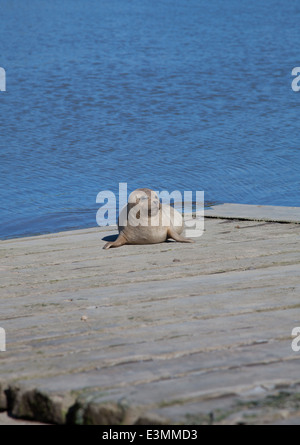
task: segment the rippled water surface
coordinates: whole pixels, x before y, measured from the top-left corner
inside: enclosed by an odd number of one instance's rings
[[[0,182],[1,238],[10,237],[96,225],[96,196],[99,191],[108,189],[117,193],[120,182],[128,182],[128,190],[145,186],[160,190],[205,190],[205,201],[300,206],[300,94],[291,89],[291,70],[300,64],[300,5],[298,1],[260,0],[161,0],[157,2],[150,0],[2,0],[0,15],[0,66],[6,69],[7,92],[0,92],[1,127],[0,132]]]

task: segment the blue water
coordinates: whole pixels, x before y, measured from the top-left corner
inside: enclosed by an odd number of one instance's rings
[[[296,0],[226,0],[65,0],[2,0],[0,14],[0,66],[6,69],[7,92],[0,92],[0,206],[1,218],[0,239],[96,225],[96,196],[99,191],[108,189],[117,193],[120,182],[127,182],[129,191],[139,187],[148,187],[158,190],[205,190],[205,201],[291,206],[300,206],[300,94],[291,89],[291,70],[300,64],[300,3]]]

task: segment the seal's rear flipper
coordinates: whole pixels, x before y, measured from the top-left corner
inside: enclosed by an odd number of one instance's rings
[[[125,237],[121,234],[120,234],[117,239],[113,242],[109,242],[104,245],[103,249],[108,250],[106,249],[117,247],[119,247],[125,244],[127,244],[127,241]]]
[[[176,232],[173,227],[172,227],[168,229],[167,234],[167,239],[170,238],[171,238],[178,242],[190,243],[194,243],[194,240],[190,239],[191,238],[186,238]]]

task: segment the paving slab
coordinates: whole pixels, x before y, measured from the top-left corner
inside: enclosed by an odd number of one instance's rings
[[[300,208],[298,207],[272,206],[252,205],[229,203],[218,204],[205,210],[205,216],[208,217],[241,219],[263,221],[288,222],[300,223]]]
[[[117,233],[114,227],[88,229],[0,241],[0,326],[6,330],[6,352],[0,352],[0,411],[9,412],[0,417],[2,423],[23,419],[45,423],[108,424],[180,424],[293,423],[298,423],[300,396],[300,353],[292,349],[292,329],[300,324],[300,225],[295,222],[287,223],[242,219],[236,214],[235,218],[205,218],[204,233],[192,245],[173,242],[142,246],[124,246],[106,251],[102,249],[107,238]]]

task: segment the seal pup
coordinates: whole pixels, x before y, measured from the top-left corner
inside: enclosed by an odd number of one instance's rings
[[[107,249],[115,247],[119,247],[125,244],[150,244],[163,242],[170,238],[179,242],[190,243],[194,241],[181,235],[184,228],[183,218],[179,212],[169,205],[160,203],[157,195],[153,190],[146,188],[141,188],[135,190],[130,194],[127,205],[123,208],[118,219],[118,223],[119,237],[113,242],[107,242],[102,249]]]

